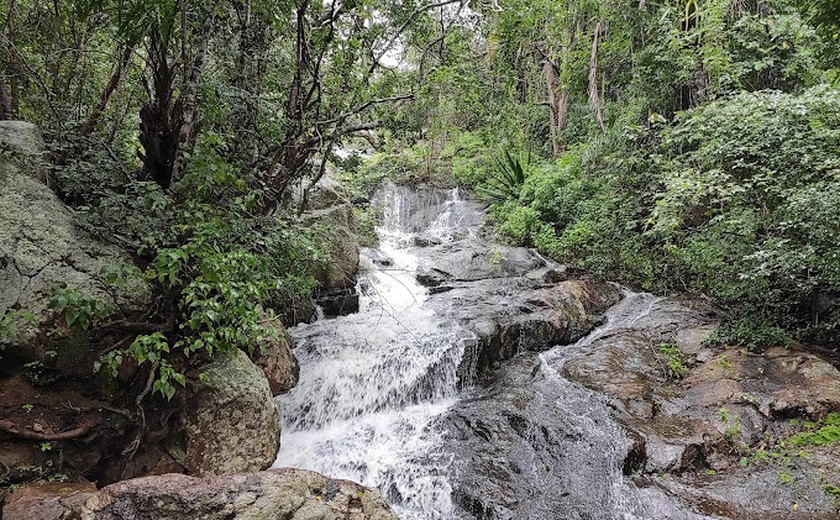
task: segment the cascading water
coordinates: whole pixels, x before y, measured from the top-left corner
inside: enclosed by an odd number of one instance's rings
[[[378,487],[404,518],[449,518],[451,490],[445,476],[452,459],[440,450],[441,436],[434,423],[457,399],[457,371],[469,333],[439,317],[422,305],[428,291],[414,279],[418,260],[407,247],[419,232],[435,240],[450,240],[453,234],[469,229],[469,217],[455,190],[431,192],[429,198],[408,198],[402,189],[393,187],[383,193],[384,217],[378,232],[381,242],[379,252],[367,252],[362,261],[360,310],[357,314],[295,327],[290,331],[296,343],[295,353],[302,367],[300,383],[289,393],[279,398],[283,423],[282,446],[275,465],[301,467]]]
[[[427,306],[428,292],[415,278],[423,248],[412,247],[417,240],[444,242],[477,236],[483,212],[476,203],[459,199],[457,190],[427,190],[421,193],[409,188],[388,186],[377,197],[384,211],[379,250],[363,252],[360,275],[360,311],[353,315],[301,325],[290,329],[301,368],[299,385],[278,399],[283,421],[282,443],[275,465],[311,469],[333,477],[350,479],[379,489],[403,520],[447,520],[455,518],[497,518],[469,512],[452,498],[462,492],[464,460],[493,446],[452,442],[452,418],[485,398],[504,415],[497,391],[478,388],[459,390],[459,368],[467,346],[475,344],[475,336],[458,324],[444,318]],[[626,435],[615,421],[607,399],[564,378],[560,372],[567,358],[588,348],[617,329],[632,327],[659,301],[650,295],[630,293],[607,313],[606,323],[573,345],[556,347],[542,354],[529,353],[521,357],[530,363],[516,376],[528,403],[515,396],[514,409],[537,417],[555,417],[564,440],[546,447],[553,458],[546,459],[538,450],[515,450],[495,455],[492,463],[510,464],[528,485],[527,497],[515,496],[516,514],[499,518],[534,519],[597,518],[629,520],[659,518],[688,519],[696,517],[656,491],[639,489],[626,481],[621,466],[626,450]],[[545,427],[526,427],[525,436],[545,437]],[[479,416],[484,419],[488,408],[477,408]]]

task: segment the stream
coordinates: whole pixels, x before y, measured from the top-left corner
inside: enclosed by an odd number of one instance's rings
[[[482,244],[483,209],[477,202],[462,199],[457,189],[445,190],[386,186],[372,202],[383,208],[379,249],[363,251],[359,276],[360,310],[355,314],[298,325],[290,330],[301,369],[299,385],[278,398],[283,423],[282,444],[274,467],[299,467],[378,488],[403,520],[510,518],[523,519],[702,519],[656,487],[639,488],[623,475],[623,466],[629,443],[608,399],[563,377],[564,362],[617,330],[634,326],[660,300],[652,295],[623,291],[623,299],[608,310],[601,324],[578,341],[541,352],[524,352],[499,366],[491,381],[476,381],[466,353],[478,343],[476,333],[440,309],[460,305],[445,292],[437,293],[417,282],[418,268],[427,261],[427,244]],[[489,280],[493,285],[514,283],[500,275]]]

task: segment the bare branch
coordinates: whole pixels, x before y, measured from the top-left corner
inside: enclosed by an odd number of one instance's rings
[[[461,2],[463,0],[443,0],[443,1],[419,7],[413,12],[409,16],[406,20],[397,30],[386,43],[384,47],[380,51],[374,58],[369,70],[367,74],[372,74],[379,65],[379,63],[406,29],[415,21],[418,16],[430,10],[455,3]]]

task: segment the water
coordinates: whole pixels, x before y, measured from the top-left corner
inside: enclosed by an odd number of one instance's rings
[[[627,450],[627,435],[623,428],[616,422],[608,399],[597,393],[567,379],[562,374],[563,366],[571,357],[584,355],[588,349],[598,348],[598,344],[617,332],[634,329],[665,299],[644,293],[634,293],[625,290],[623,299],[606,313],[604,324],[572,345],[556,347],[539,355],[540,380],[533,385],[549,399],[553,412],[566,418],[568,430],[577,432],[588,442],[578,443],[565,459],[563,466],[569,470],[558,472],[576,497],[584,497],[584,507],[596,511],[608,511],[608,518],[619,520],[641,520],[667,518],[673,520],[703,518],[688,511],[655,488],[640,489],[624,478],[623,465]]]
[[[295,353],[301,365],[301,378],[295,389],[278,398],[282,413],[283,428],[282,445],[275,466],[300,467],[378,487],[398,511],[401,519],[446,519],[451,510],[451,488],[446,477],[453,458],[443,454],[441,432],[435,422],[457,401],[457,372],[470,333],[442,319],[423,305],[429,293],[414,279],[418,261],[409,246],[417,235],[445,242],[478,229],[473,206],[460,200],[457,190],[429,191],[425,197],[408,197],[402,188],[392,187],[379,198],[384,207],[383,225],[377,230],[381,241],[379,251],[364,254],[360,276],[360,313],[298,326],[290,330],[296,345]]]
[[[458,413],[467,398],[481,404],[481,388],[459,390],[458,369],[467,345],[474,343],[475,335],[440,316],[423,303],[429,298],[427,290],[416,282],[415,274],[423,249],[412,246],[417,238],[443,242],[476,236],[483,213],[478,205],[461,199],[457,190],[415,190],[390,186],[378,196],[384,207],[380,250],[363,252],[359,277],[360,311],[353,315],[301,325],[291,329],[301,370],[299,384],[288,393],[278,397],[283,423],[282,444],[274,467],[301,467],[378,488],[403,520],[445,520],[470,517],[452,501],[453,492],[465,461],[495,447],[485,444],[457,446],[451,442],[446,418]],[[570,440],[561,455],[528,446],[497,455],[518,465],[522,484],[515,518],[540,520],[554,518],[605,518],[631,520],[654,518],[694,518],[655,490],[640,490],[625,480],[621,467],[626,450],[626,434],[613,418],[608,400],[560,375],[565,361],[620,329],[635,327],[660,300],[650,295],[626,293],[624,300],[610,310],[603,325],[573,345],[556,347],[542,354],[529,354],[537,370],[526,367],[513,391],[525,391],[531,400],[525,409],[538,424],[540,417],[555,422]],[[556,489],[566,489],[575,502],[561,505],[568,508],[569,517],[557,512]],[[482,418],[497,406],[489,395],[489,408],[478,410]],[[589,510],[605,512],[606,516],[589,515]],[[583,510],[583,516],[571,516],[575,508]],[[543,434],[534,426],[534,437]]]

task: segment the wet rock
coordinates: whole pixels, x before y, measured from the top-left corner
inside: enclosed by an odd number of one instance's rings
[[[699,517],[682,508],[660,490],[651,490],[639,504],[634,503],[632,484],[623,484],[624,474],[638,471],[644,463],[645,446],[643,439],[628,440],[620,426],[611,419],[609,405],[595,394],[564,380],[537,354],[526,353],[501,364],[490,382],[459,402],[445,419],[446,444],[458,460],[453,471],[453,500],[457,507],[458,518],[469,519],[561,520],[574,519],[613,520],[620,511],[638,518],[694,519]]]
[[[275,332],[277,337],[267,338],[261,343],[259,352],[255,353],[254,363],[261,369],[267,378],[272,395],[277,395],[288,391],[297,384],[300,370],[297,360],[291,350],[291,339],[288,333],[281,323],[272,320],[271,325]]]
[[[620,291],[609,285],[586,281],[571,281],[548,285],[537,279],[524,276],[512,278],[480,280],[452,285],[450,290],[432,295],[428,304],[448,318],[456,321],[475,334],[477,340],[465,354],[461,369],[466,379],[470,373],[480,374],[498,362],[512,357],[520,352],[544,350],[555,345],[572,342],[584,335],[601,319],[603,312],[620,298]]]
[[[361,253],[366,260],[370,260],[372,264],[365,267],[369,269],[386,268],[393,266],[393,261],[377,249],[366,247],[361,249]]]
[[[422,236],[414,236],[413,239],[413,244],[418,247],[428,247],[442,244],[442,239],[436,237]]]
[[[4,520],[30,520],[34,518],[62,520],[76,518],[95,520],[114,520],[126,518],[137,520],[225,520],[233,518],[245,518],[257,520],[397,520],[378,492],[348,481],[332,479],[310,471],[291,469],[281,469],[255,473],[248,473],[209,478],[200,478],[171,474],[133,479],[117,483],[95,492],[86,487],[62,489],[46,488],[20,491],[21,497],[12,497],[2,511]]]
[[[649,474],[671,473],[672,478],[657,481],[656,485],[680,497],[702,513],[734,518],[831,518],[835,508],[819,487],[827,468],[818,464],[802,464],[785,470],[773,464],[741,467],[740,454],[768,438],[784,433],[787,418],[804,415],[816,418],[838,408],[840,373],[830,364],[807,352],[778,348],[759,353],[733,348],[711,348],[705,340],[717,326],[714,316],[700,308],[661,298],[651,304],[645,315],[628,326],[614,330],[592,342],[588,348],[563,363],[563,375],[613,399],[618,412],[617,417],[633,435],[645,438],[646,460],[640,471]],[[678,345],[683,354],[683,362],[690,372],[679,382],[668,377],[665,359],[657,346],[663,342]],[[796,493],[778,481],[780,471],[789,471],[802,488]]]
[[[315,228],[318,243],[329,255],[329,260],[316,267],[313,274],[318,283],[314,296],[316,304],[324,310],[325,315],[332,317],[352,313],[358,311],[358,297],[355,288],[360,262],[360,241],[354,229],[353,208],[349,203],[339,203],[337,205],[306,212],[302,217],[304,224]]]
[[[348,204],[305,213],[303,217],[305,224],[317,226],[320,231],[318,234],[320,243],[328,250],[331,260],[315,270],[315,276],[319,283],[320,290],[324,293],[354,288],[359,264],[359,251],[360,247],[358,238],[352,229],[353,224],[352,209]]]
[[[545,266],[547,262],[532,250],[525,248],[501,246],[488,247],[486,240],[469,238],[428,248],[424,254],[417,272],[417,279],[422,285],[433,286],[446,282],[469,281],[516,277],[522,276],[531,271]]]
[[[719,474],[667,479],[659,485],[690,503],[695,508],[708,514],[735,520],[839,520],[840,516],[830,498],[822,492],[820,479],[815,475],[798,479],[791,485],[782,484],[779,480],[780,467],[768,467],[747,472],[725,475]]]
[[[280,430],[279,415],[267,380],[262,371],[240,350],[228,356],[219,356],[201,370],[207,375],[201,380],[191,382],[177,408],[181,410],[172,433],[163,443],[164,450],[191,474],[208,475],[257,470],[269,467],[274,460],[279,444]]]
[[[355,288],[346,289],[331,291],[328,294],[320,293],[316,300],[323,313],[324,317],[331,318],[350,314],[358,311],[359,307],[359,294]]]

